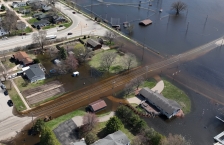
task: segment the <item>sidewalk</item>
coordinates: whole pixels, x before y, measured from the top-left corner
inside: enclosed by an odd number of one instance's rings
[[[31,109],[24,98],[20,92],[18,88],[12,79],[10,80],[12,84],[16,90],[18,94],[23,102],[27,109],[28,110],[30,110]],[[6,69],[2,63],[3,62],[0,62],[1,66],[5,72],[7,72]]]

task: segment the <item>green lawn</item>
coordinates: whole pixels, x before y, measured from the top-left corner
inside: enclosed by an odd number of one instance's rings
[[[38,22],[39,21],[35,18],[32,18],[27,21],[27,22],[32,25],[34,22]]]
[[[185,93],[185,92],[181,90],[177,87],[172,84],[166,80],[164,78],[163,82],[164,80],[164,90],[162,92],[163,96],[169,99],[177,101],[180,106],[181,106],[184,113],[186,114],[190,112],[191,110],[191,102],[189,98]]]
[[[55,28],[57,26],[55,25],[49,25],[48,26],[44,26],[42,29],[46,30],[45,29]]]
[[[72,24],[72,22],[67,23],[63,24],[65,28],[66,27],[67,28],[71,26]]]
[[[39,86],[43,85],[56,79],[54,77],[52,78],[47,79],[38,81],[34,83],[29,83],[25,82],[23,78],[21,77],[17,77],[19,78],[14,79],[14,81],[17,86],[21,92],[25,90],[32,89]]]
[[[131,103],[131,106],[135,108],[137,111],[144,113],[146,113],[146,112],[142,107],[137,104],[133,103]]]
[[[115,60],[110,68],[109,72],[112,73],[117,73],[124,70],[125,68],[124,64],[122,62],[123,56],[117,55],[116,59]],[[102,56],[105,51],[102,51],[102,52],[95,54],[92,58],[90,62],[89,60],[89,65],[96,68],[97,69],[102,70],[102,69],[100,65],[100,61],[102,60],[100,60]],[[139,62],[136,60],[133,65],[132,68],[133,68],[139,65]],[[115,52],[116,54],[117,50],[112,49],[110,50],[105,50],[108,51]]]
[[[10,63],[10,58],[12,57],[8,57],[4,58],[5,57],[1,58],[2,63],[5,67],[7,70],[8,70],[16,66],[16,64],[11,62]]]
[[[86,112],[82,110],[78,110],[74,111],[59,117],[48,122],[46,122],[46,125],[52,130],[56,128],[57,126],[63,122],[68,120],[74,117],[75,116],[83,116]]]
[[[14,105],[18,111],[21,111],[26,110],[26,107],[20,97],[15,89],[12,84],[11,85],[11,90],[10,88],[10,84],[11,82],[9,81],[8,79],[5,83],[7,89],[10,97],[12,100],[14,104]]]
[[[151,78],[147,80],[143,82],[143,83],[140,87],[140,88],[147,87],[151,89],[152,88],[155,86],[156,86],[157,83],[155,79]]]

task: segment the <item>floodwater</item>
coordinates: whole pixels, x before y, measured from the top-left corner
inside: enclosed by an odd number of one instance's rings
[[[197,0],[191,1],[183,0],[188,6],[188,10],[181,12],[179,16],[175,16],[175,11],[170,10],[170,6],[176,0],[163,1],[165,0],[154,0],[151,2],[152,6],[148,5],[147,0],[142,0],[141,9],[138,8],[139,0],[100,0],[106,2],[111,2],[111,4],[103,4],[99,1],[93,0],[74,0],[83,7],[80,8],[88,13],[92,9],[94,15],[102,18],[114,23],[121,23],[121,27],[121,32],[148,47],[159,52],[163,55],[174,55],[179,54],[209,42],[223,36],[224,32],[223,26],[224,24],[224,4],[222,0]],[[161,118],[151,119],[146,119],[147,123],[161,133],[167,135],[170,133],[177,134],[181,134],[192,141],[192,144],[197,145],[203,144],[208,145],[212,144],[214,136],[223,131],[223,123],[216,119],[215,116],[220,114],[220,108],[224,107],[220,104],[224,104],[224,89],[224,69],[223,65],[224,59],[224,46],[222,47],[218,47],[210,52],[191,61],[183,63],[176,69],[170,69],[163,72],[166,75],[170,76],[177,71],[182,70],[179,74],[174,77],[175,81],[173,82],[187,93],[191,100],[192,104],[192,108],[191,113],[187,114],[184,118],[176,118],[172,120],[165,120]],[[133,34],[129,35],[126,30],[122,25],[125,20],[133,24],[134,28]],[[152,25],[144,27],[138,25],[139,21],[148,18],[153,21]],[[118,5],[114,3],[126,3],[126,5]],[[160,8],[164,9],[162,13],[159,13]],[[196,91],[201,92],[202,94],[194,92]],[[95,4],[91,7],[86,5],[90,5]]]

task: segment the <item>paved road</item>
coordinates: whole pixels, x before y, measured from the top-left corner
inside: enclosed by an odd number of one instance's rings
[[[82,34],[83,35],[98,35],[103,36],[107,30],[103,27],[85,17],[81,14],[75,13],[77,14],[72,14],[73,10],[60,3],[56,3],[56,7],[60,8],[62,12],[72,19],[73,23],[72,24],[69,28],[62,30],[58,31],[58,28],[54,28],[47,30],[47,34],[53,34],[57,35],[57,38],[65,37],[69,38],[70,37],[78,36]],[[32,43],[32,34],[35,32],[28,34],[25,36],[18,36],[12,37],[7,40],[1,40],[0,38],[0,51],[2,50],[6,50],[15,48],[15,47],[27,45]],[[74,33],[73,34],[73,35],[68,36],[67,34],[70,32]]]

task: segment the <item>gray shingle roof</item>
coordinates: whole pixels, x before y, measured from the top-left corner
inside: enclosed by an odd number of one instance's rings
[[[88,38],[87,43],[94,47],[98,46],[96,45],[102,45],[100,43],[95,40],[91,39],[89,39]]]
[[[123,132],[119,130],[119,131],[113,133],[108,135],[104,138],[99,140],[92,144],[90,145],[128,145],[126,144],[130,143],[130,141],[127,137]]]
[[[46,20],[41,20],[37,22],[34,22],[33,24],[34,26],[41,25],[50,24],[50,22]]]
[[[180,106],[176,101],[170,100],[166,98],[160,94],[156,92],[154,92],[150,89],[146,87],[146,88],[141,89],[139,92],[140,94],[146,98],[152,103],[154,103],[153,105],[157,106],[165,112],[166,112],[171,115],[174,114],[172,113],[178,109],[180,109]]]
[[[38,64],[34,64],[29,66],[31,68],[27,70],[26,69],[25,73],[29,80],[32,80],[33,77],[38,76],[45,75],[45,72],[44,74],[43,69],[42,71]]]

